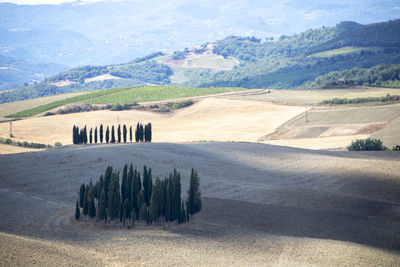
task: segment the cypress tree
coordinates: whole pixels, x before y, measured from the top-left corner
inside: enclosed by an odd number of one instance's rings
[[[94,136],[94,143],[97,144],[98,140],[98,133],[97,126],[95,127]]]
[[[140,211],[140,218],[142,221],[146,221],[146,223],[148,222],[147,211],[147,207],[145,203],[144,202],[141,206]]]
[[[126,193],[127,185],[127,174],[128,170],[127,172],[128,165],[126,164],[125,163],[123,170],[121,186],[121,194],[122,202],[124,202],[124,201],[127,197],[127,191]]]
[[[80,188],[79,197],[79,204],[82,209],[83,207],[83,205],[85,193],[85,184],[82,184]]]
[[[139,213],[139,207],[137,202],[139,191],[140,193],[141,187],[140,174],[138,173],[136,169],[135,169],[133,173],[133,176],[131,186],[131,208],[133,211],[134,209],[137,217]],[[131,167],[132,169],[132,164]]]
[[[79,142],[77,143],[82,144],[84,143],[84,129],[80,129],[79,134]]]
[[[106,143],[109,143],[110,133],[109,126],[107,126],[106,130],[105,139]]]
[[[101,123],[99,131],[99,135],[100,143],[103,143],[103,126]]]
[[[90,144],[92,144],[92,128],[90,129],[89,140]]]
[[[92,181],[91,181],[89,185],[88,202],[88,208],[89,216],[90,218],[94,218],[96,215],[96,210],[94,198],[94,189]]]
[[[125,124],[123,126],[123,142],[126,143],[127,139],[127,128]]]
[[[139,134],[140,136],[140,125],[138,122],[136,127],[135,134],[135,141],[138,142],[140,141]]]
[[[89,186],[87,185],[86,184],[84,197],[83,204],[83,215],[88,215],[88,207],[89,209],[88,203],[89,205],[88,200]]]
[[[103,188],[100,195],[100,198],[98,207],[99,211],[99,220],[103,220],[103,218],[106,223],[107,221],[107,203],[106,201],[105,192]]]
[[[108,194],[108,207],[110,218],[111,220],[119,218],[119,214],[121,209],[121,199],[119,181],[119,174],[117,173],[112,173],[111,177],[110,186]]]
[[[171,184],[170,179],[166,179],[166,183],[165,200],[165,221],[167,222],[172,221],[171,218]]]
[[[143,126],[144,125],[140,124],[139,129],[139,141],[142,142],[144,141],[144,131]]]
[[[148,142],[151,142],[152,140],[152,128],[151,123],[148,123]]]
[[[181,215],[181,191],[180,174],[174,169],[173,173],[174,195],[174,204],[173,202],[175,214],[175,218],[178,219],[178,223],[181,223],[182,220]]]
[[[127,215],[129,211],[129,203],[128,199],[125,199],[124,203],[123,201],[122,210],[122,218],[123,226],[125,226],[125,222],[127,217],[128,217]]]
[[[148,129],[147,125],[145,125],[144,130],[144,141],[147,142],[148,140]]]
[[[83,143],[86,144],[87,144],[88,140],[87,129],[85,125],[84,130],[84,136]]]
[[[111,129],[111,139],[110,143],[115,143],[116,141],[115,137],[115,133],[114,124]]]
[[[131,125],[129,129],[130,135],[130,142],[132,142],[132,127]]]
[[[118,140],[117,138],[119,144],[120,142],[121,144],[121,129],[120,125],[118,125],[117,136]]]
[[[160,180],[157,178],[154,185],[153,185],[151,198],[150,201],[150,219],[153,221],[158,221],[159,217],[160,199],[160,193],[159,195],[160,189]]]
[[[108,208],[108,195],[110,186],[112,171],[112,167],[108,166],[110,167],[107,167],[104,178],[104,187],[106,203],[106,204]]]
[[[80,218],[80,210],[78,202],[78,198],[76,202],[75,218],[77,220],[81,219]]]
[[[140,190],[137,195],[137,212],[138,210],[137,217],[138,219],[142,219],[140,218],[141,212],[140,210],[143,204],[144,206],[145,204],[143,190]]]
[[[192,168],[191,172],[190,183],[188,194],[188,203],[189,213],[192,217],[193,218],[195,213],[197,213],[201,211],[202,206],[201,197],[201,193],[199,187],[199,178],[197,172]]]
[[[76,144],[76,127],[74,124],[73,129],[73,144]]]

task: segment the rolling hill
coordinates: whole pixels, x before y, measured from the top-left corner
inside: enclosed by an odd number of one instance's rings
[[[42,83],[19,88],[13,91],[0,94],[0,103],[62,93],[128,86],[152,84],[157,85],[173,84],[194,87],[226,87],[261,88],[290,88],[316,86],[322,87],[327,83],[325,79],[319,77],[325,75],[339,79],[354,80],[356,85],[388,86],[399,86],[398,67],[393,64],[400,64],[400,19],[392,21],[363,25],[353,22],[342,22],[333,27],[325,27],[308,31],[292,36],[282,36],[274,42],[269,37],[264,41],[255,37],[230,36],[222,40],[193,47],[167,55],[161,52],[154,53],[127,63],[102,66],[86,66],[75,68],[48,78]],[[349,70],[354,68],[371,69],[367,74],[373,72],[375,76],[370,79],[365,75],[360,81],[358,72]],[[335,72],[336,76],[330,73]]]

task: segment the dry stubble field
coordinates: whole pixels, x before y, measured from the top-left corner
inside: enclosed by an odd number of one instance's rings
[[[335,151],[314,151],[260,144],[215,142],[210,142],[186,144],[155,143],[151,144],[91,145],[34,153],[28,153],[0,156],[1,187],[0,192],[0,240],[0,265],[139,265],[248,265],[322,265],[395,266],[400,260],[400,176],[400,159],[396,153],[390,152],[355,153]],[[204,204],[203,211],[197,216],[195,221],[185,225],[154,226],[147,228],[142,226],[129,230],[111,226],[98,226],[73,222],[74,206],[80,184],[98,178],[109,164],[121,171],[123,164],[131,162],[139,169],[145,164],[152,167],[154,176],[164,176],[174,167],[183,174],[183,193],[187,190],[190,168],[194,167],[199,172]]]

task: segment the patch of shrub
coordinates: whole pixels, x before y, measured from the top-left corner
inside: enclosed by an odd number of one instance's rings
[[[367,139],[357,139],[354,141],[353,141],[351,145],[347,147],[349,151],[378,151],[387,150],[387,149],[384,145],[383,147],[382,141],[378,139],[373,139],[369,138]]]

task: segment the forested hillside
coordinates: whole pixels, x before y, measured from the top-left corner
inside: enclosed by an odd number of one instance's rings
[[[330,72],[317,78],[311,82],[307,82],[303,87],[330,87],[346,85],[350,86],[354,85],[365,86],[397,87],[400,87],[400,64],[394,65],[387,65],[383,64],[370,68],[354,68],[347,70]]]
[[[334,27],[324,27],[317,29],[311,29],[299,34],[291,36],[281,36],[277,41],[270,37],[263,40],[253,37],[230,36],[214,43],[207,43],[198,47],[187,48],[183,51],[176,51],[171,55],[166,55],[160,52],[153,53],[125,64],[101,66],[85,66],[73,69],[48,78],[43,83],[23,87],[11,92],[0,93],[0,103],[56,94],[70,92],[128,86],[152,84],[163,85],[171,83],[171,76],[178,73],[179,79],[175,79],[175,85],[182,85],[192,87],[228,87],[259,88],[291,88],[313,86],[329,86],[336,79],[345,79],[357,85],[390,86],[398,86],[398,76],[380,74],[372,80],[357,70],[374,68],[367,73],[379,73],[389,68],[391,72],[398,67],[390,65],[400,64],[400,19],[392,21],[363,25],[353,22],[342,22]],[[194,58],[205,56],[217,58],[228,58],[235,61],[233,69],[218,70],[217,66],[199,67],[188,67]],[[341,71],[354,69],[345,73]],[[382,64],[386,65],[379,67],[373,68]]]
[[[334,27],[324,27],[320,29],[310,30],[290,37],[282,36],[276,42],[268,38],[264,41],[253,37],[244,37],[231,36],[223,40],[216,42],[214,52],[225,57],[232,56],[240,60],[241,64],[232,71],[226,71],[215,73],[208,70],[192,74],[189,84],[195,86],[222,86],[227,85],[251,88],[294,88],[329,72],[350,69],[354,67],[369,68],[379,64],[400,64],[400,20],[364,25],[353,22],[343,22]]]

